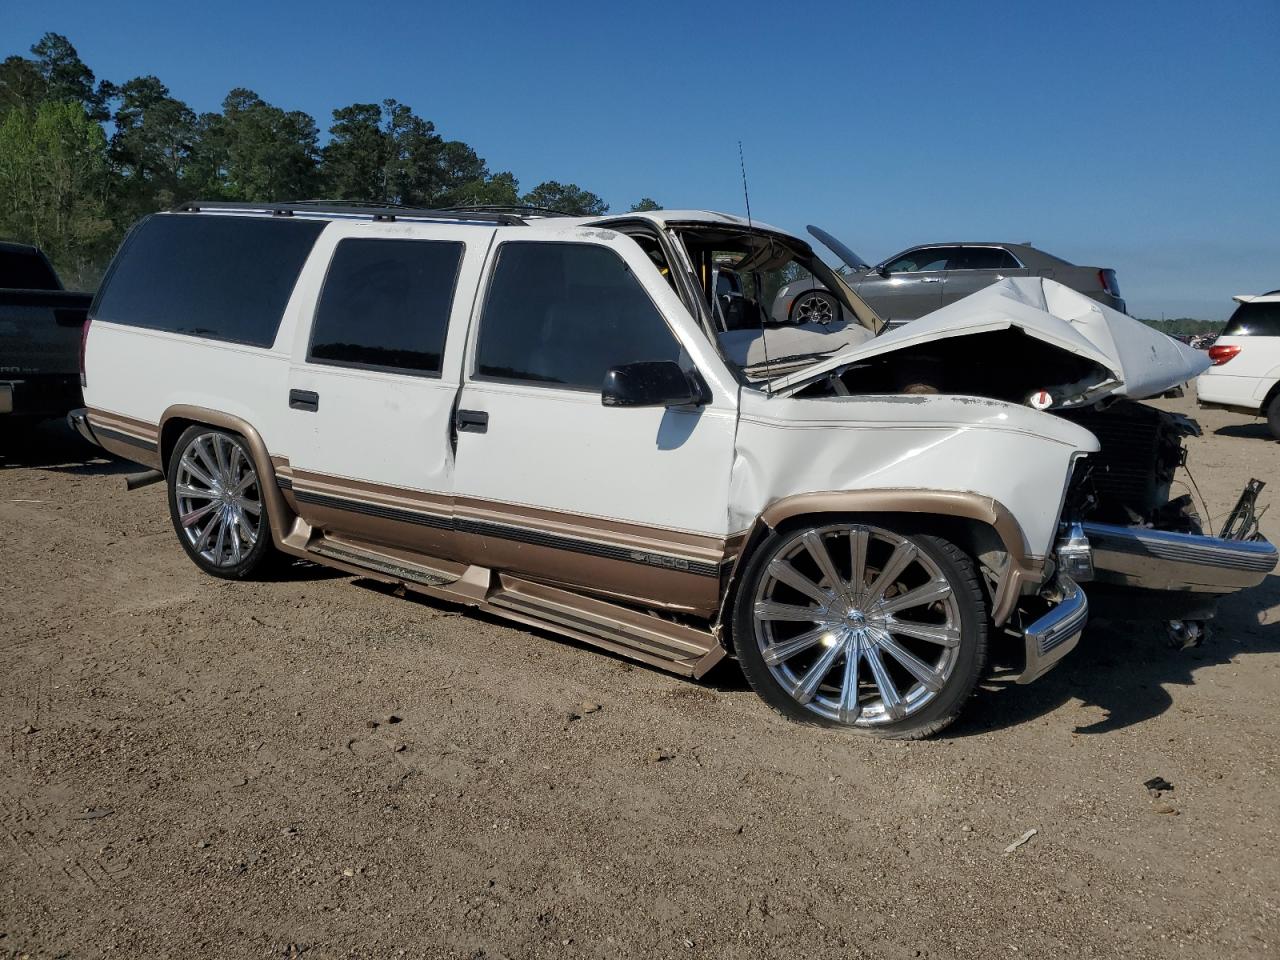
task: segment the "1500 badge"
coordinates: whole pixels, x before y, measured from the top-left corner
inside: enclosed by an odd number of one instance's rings
[[[682,559],[641,552],[632,552],[630,556],[632,560],[650,565],[685,571],[689,570],[689,562]]]

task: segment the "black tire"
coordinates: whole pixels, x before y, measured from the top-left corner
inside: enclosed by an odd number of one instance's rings
[[[919,739],[941,731],[959,715],[987,666],[989,613],[974,563],[960,548],[943,538],[855,518],[814,518],[772,533],[752,555],[739,588],[733,611],[733,643],[743,672],[758,696],[789,720],[886,738]],[[834,594],[810,546],[815,535],[822,547],[847,542],[852,548],[857,530],[866,531],[861,592],[854,590],[853,558],[857,548],[827,553],[845,593],[862,597],[854,603],[830,599],[830,609],[822,609],[791,586],[796,571],[823,595]],[[893,566],[902,545],[905,556],[914,556],[873,599],[881,569]],[[904,604],[883,612],[880,606],[941,592],[943,578],[948,591],[933,603]],[[854,706],[845,711],[850,650],[855,652]],[[773,635],[780,622],[797,631],[788,638]],[[789,618],[799,608],[822,612],[822,616]],[[789,617],[757,619],[757,602],[761,613],[789,613]],[[911,668],[899,657],[904,649],[917,660]],[[791,573],[772,565],[776,560],[791,566]],[[779,653],[805,641],[795,654]],[[833,701],[831,678],[840,682]],[[924,621],[911,615],[923,610]],[[791,668],[798,663],[802,678]],[[925,640],[921,632],[938,635]],[[774,665],[766,662],[766,648]],[[820,640],[808,639],[821,631]],[[808,683],[816,670],[818,680]]]
[[[841,306],[834,296],[827,292],[816,290],[810,290],[796,297],[791,305],[789,318],[792,323],[816,323],[827,324],[839,322],[842,315]],[[811,312],[807,310],[810,301],[819,302],[825,305],[825,315],[821,309]],[[821,319],[824,314],[828,319]]]
[[[1271,399],[1266,409],[1266,415],[1270,431],[1277,440],[1280,440],[1280,391],[1278,391]]]
[[[223,579],[243,580],[264,574],[276,557],[263,491],[251,451],[245,441],[234,433],[202,425],[187,427],[175,444],[166,469],[170,516],[176,535],[188,557],[204,572]],[[191,496],[191,491],[205,489],[210,495]],[[253,541],[244,548],[252,527]],[[256,523],[251,511],[256,501]]]

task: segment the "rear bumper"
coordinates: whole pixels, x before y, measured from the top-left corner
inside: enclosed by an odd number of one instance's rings
[[[31,375],[16,379],[0,381],[0,415],[17,415],[41,418],[59,416],[82,402],[78,376],[64,375]]]
[[[1058,602],[1024,631],[1026,665],[1017,683],[1026,684],[1039,678],[1075,648],[1081,636],[1088,619],[1088,601],[1082,588],[1069,577],[1060,573],[1057,578],[1056,589],[1060,596]]]
[[[1230,409],[1257,414],[1260,409],[1260,402],[1255,396],[1259,382],[1259,377],[1236,376],[1224,373],[1215,372],[1216,368],[1211,368],[1208,372],[1201,374],[1195,381],[1197,400],[1200,406]]]
[[[1151,590],[1181,590],[1204,593],[1223,594],[1255,586],[1274,570],[1280,557],[1275,546],[1265,540],[1242,541],[1098,523],[1084,523],[1083,528],[1091,547],[1096,581]]]
[[[66,417],[68,425],[78,434],[87,441],[97,446],[101,445],[89,424],[86,410],[81,408],[70,411]]]

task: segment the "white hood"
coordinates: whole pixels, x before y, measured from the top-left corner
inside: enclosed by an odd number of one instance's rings
[[[1189,380],[1210,366],[1207,355],[1175,340],[1056,281],[1043,278],[1011,278],[997,282],[976,293],[857,346],[852,347],[773,384],[774,392],[796,388],[845,365],[932,341],[1017,328],[1029,336],[1092,361],[1110,373],[1113,382],[1105,393],[1139,399],[1154,396]]]

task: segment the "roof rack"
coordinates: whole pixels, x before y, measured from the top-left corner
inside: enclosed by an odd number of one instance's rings
[[[575,214],[552,208],[522,204],[503,205],[499,204],[463,204],[440,209],[452,212],[477,212],[508,213],[517,215],[532,214],[543,216],[570,217],[575,216]]]
[[[296,213],[311,214],[324,214],[341,217],[370,218],[376,221],[421,220],[486,223],[505,225],[524,225],[525,220],[516,214],[502,211],[455,209],[422,209],[407,207],[396,204],[338,200],[282,202],[231,201],[207,201],[195,200],[182,203],[172,208],[172,212],[199,212],[207,210],[237,211],[270,214],[274,216],[291,216]]]

